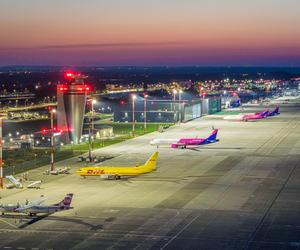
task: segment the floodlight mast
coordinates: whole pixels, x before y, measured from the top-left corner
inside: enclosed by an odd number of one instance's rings
[[[3,161],[2,156],[3,144],[2,131],[2,127],[3,121],[1,116],[0,118],[0,188],[2,189],[4,188],[3,173]]]

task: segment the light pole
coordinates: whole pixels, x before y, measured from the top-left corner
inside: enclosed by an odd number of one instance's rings
[[[135,131],[135,99],[137,98],[135,94],[133,94],[132,97],[132,131],[134,137]]]
[[[56,113],[56,109],[51,109],[51,136],[51,167],[50,171],[54,171],[54,114]]]
[[[89,137],[88,135],[89,149],[88,153],[89,155],[89,162],[93,161],[92,160],[92,154],[91,150],[92,152],[91,145],[91,119],[89,119]]]
[[[93,145],[91,144],[93,144],[94,128],[94,105],[96,102],[96,100],[95,99],[91,99],[91,110],[92,118],[90,119],[89,130],[89,159],[91,163],[92,159],[92,151]]]
[[[92,112],[92,136],[94,136],[94,104],[98,103],[97,102],[97,100],[93,99],[92,100],[92,106],[91,104]]]
[[[3,145],[2,134],[2,117],[0,117],[0,187],[2,190],[4,186],[3,177],[3,167],[2,152]]]
[[[174,116],[174,120],[176,123],[176,108],[175,104],[177,91],[176,89],[173,89],[173,104],[174,108],[173,106]]]
[[[181,99],[181,95],[183,91],[181,90],[179,90],[179,125],[181,123],[182,115],[182,106]]]
[[[147,125],[147,100],[148,96],[146,93],[144,96],[144,130],[146,133]]]

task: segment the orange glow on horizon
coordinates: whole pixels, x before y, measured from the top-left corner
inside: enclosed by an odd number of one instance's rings
[[[189,1],[175,0],[157,1],[159,0],[145,1],[132,0],[124,2],[106,1],[91,1],[87,2],[75,1],[70,7],[64,0],[58,4],[53,2],[43,3],[29,0],[25,3],[21,1],[16,8],[14,1],[8,1],[7,5],[0,4],[2,12],[0,19],[1,38],[0,43],[0,63],[15,64],[21,63],[30,64],[63,64],[96,65],[151,64],[157,61],[163,63],[181,63],[205,63],[210,53],[210,60],[220,64],[224,63],[230,55],[235,58],[236,62],[246,64],[253,59],[247,60],[247,56],[271,62],[276,58],[298,57],[300,49],[300,31],[296,24],[300,23],[300,17],[298,11],[300,7],[299,1],[289,0],[265,0],[239,1],[235,0],[217,1],[209,1],[193,0]]]

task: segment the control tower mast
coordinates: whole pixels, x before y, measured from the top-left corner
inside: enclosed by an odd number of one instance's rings
[[[66,83],[57,85],[57,124],[58,130],[62,131],[61,140],[65,143],[69,143],[80,144],[81,140],[85,110],[87,95],[91,88],[85,83],[86,76],[80,74],[66,73]]]

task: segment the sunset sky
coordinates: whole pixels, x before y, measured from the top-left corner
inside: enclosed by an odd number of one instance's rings
[[[139,0],[4,0],[0,0],[0,65],[96,65],[100,66],[135,65],[157,66],[162,65],[178,66],[183,65],[216,66],[300,66],[300,0]]]

